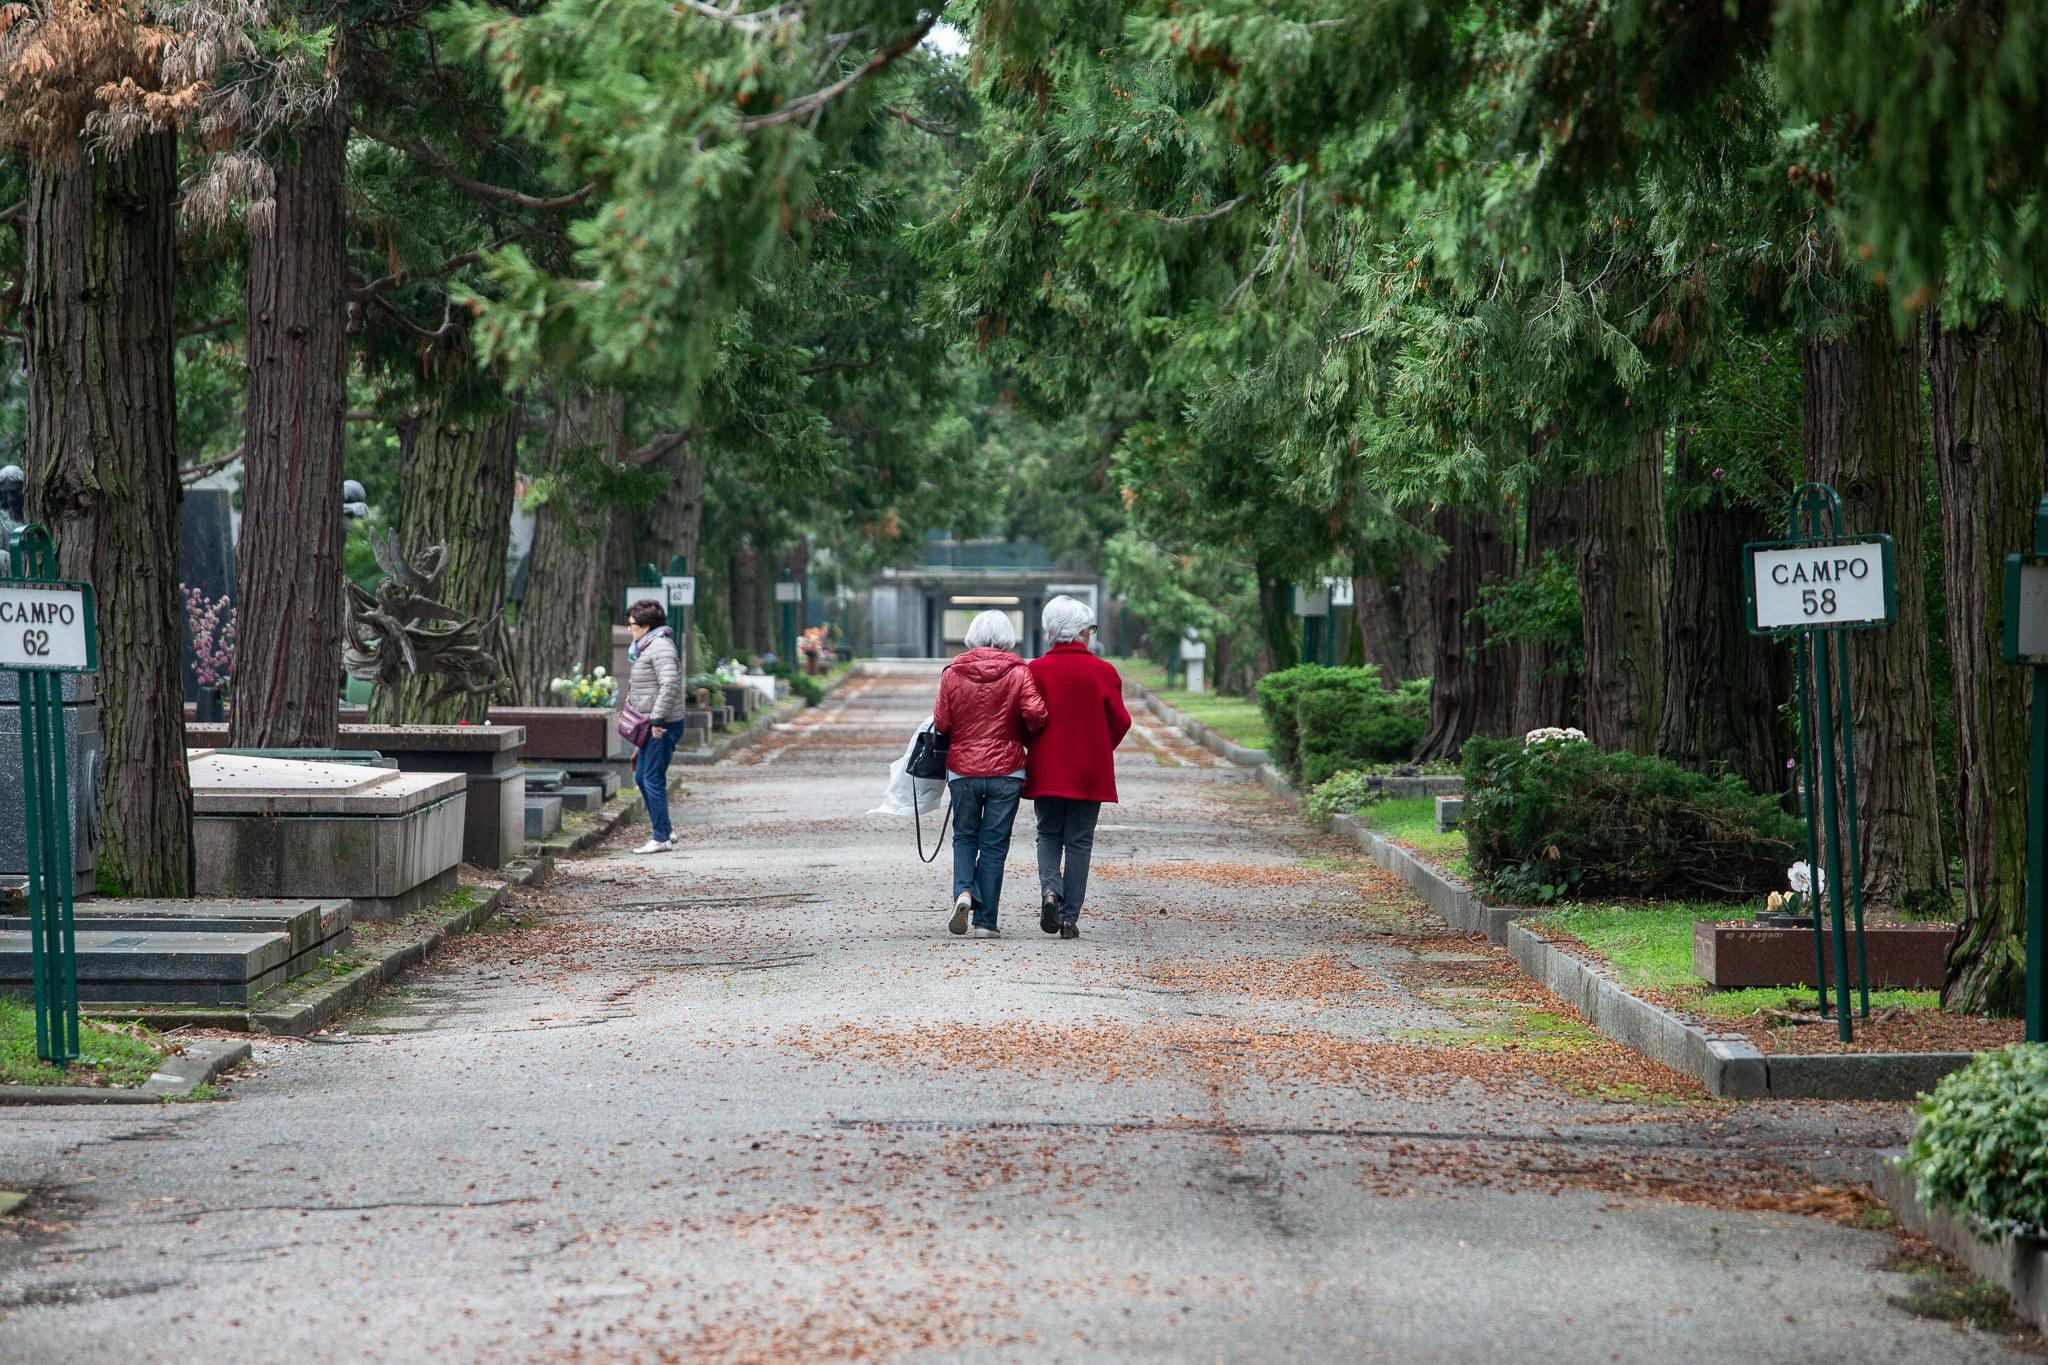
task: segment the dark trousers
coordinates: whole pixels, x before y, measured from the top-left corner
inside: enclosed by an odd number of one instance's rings
[[[1037,828],[1036,853],[1042,894],[1062,897],[1061,922],[1076,924],[1085,899],[1095,831],[1102,802],[1043,796],[1034,800]]]
[[[650,734],[646,745],[639,750],[635,763],[635,779],[643,800],[653,839],[665,842],[672,837],[668,787],[668,768],[682,733],[681,721],[666,723],[664,735]]]
[[[960,778],[950,780],[954,822],[953,893],[955,900],[964,890],[974,897],[973,925],[990,929],[997,926],[998,907],[1014,819],[1019,805],[1022,781],[1012,777]]]

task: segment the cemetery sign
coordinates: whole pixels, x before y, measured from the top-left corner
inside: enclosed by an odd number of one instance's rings
[[[97,669],[97,645],[93,593],[90,585],[73,582],[23,582],[0,579],[0,668],[41,672],[90,673]]]
[[[1747,592],[1751,632],[1762,634],[1784,629],[1869,628],[1890,624],[1895,615],[1891,539],[1887,535],[1813,540],[1753,543],[1747,547]]]

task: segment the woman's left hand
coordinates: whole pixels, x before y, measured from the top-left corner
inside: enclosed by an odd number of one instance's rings
[[[650,734],[655,737],[665,737],[667,727],[658,725],[651,728]]]

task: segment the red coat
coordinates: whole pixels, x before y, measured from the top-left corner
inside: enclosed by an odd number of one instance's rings
[[[997,777],[1026,768],[1026,741],[1047,725],[1047,706],[1028,668],[1017,655],[991,648],[978,648],[960,655],[945,668],[933,717],[936,729],[950,736],[947,769],[961,777]]]
[[[1059,644],[1028,666],[1050,710],[1050,720],[1032,747],[1024,796],[1112,802],[1118,801],[1113,750],[1131,728],[1131,718],[1123,701],[1121,679],[1114,667],[1093,655],[1084,643]]]

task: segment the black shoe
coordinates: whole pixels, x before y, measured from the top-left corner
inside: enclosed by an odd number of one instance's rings
[[[1040,924],[1042,931],[1049,935],[1058,933],[1060,929],[1060,913],[1062,906],[1062,898],[1054,894],[1046,894],[1042,901]]]
[[[1067,923],[1059,926],[1058,932],[1060,938],[1064,940],[1075,939],[1079,937],[1078,925],[1073,923]]]

